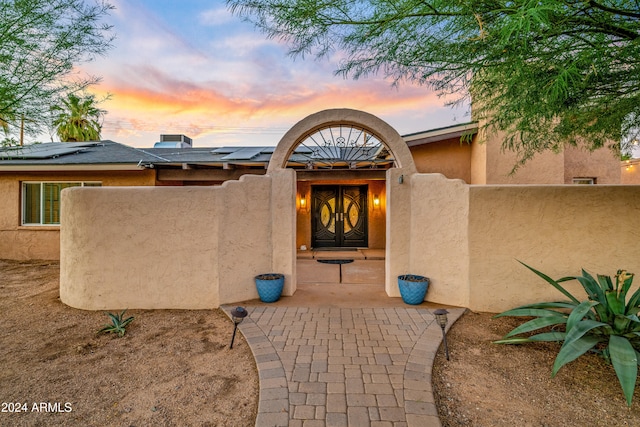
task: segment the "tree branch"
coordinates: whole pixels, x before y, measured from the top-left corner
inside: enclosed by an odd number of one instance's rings
[[[589,5],[595,8],[611,13],[616,15],[632,17],[636,18],[640,18],[640,13],[636,12],[618,9],[611,8],[607,6],[598,3],[594,0],[589,0]]]

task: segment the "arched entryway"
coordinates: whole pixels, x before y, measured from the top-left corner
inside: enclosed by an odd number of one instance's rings
[[[407,211],[410,207],[410,180],[416,169],[409,149],[397,131],[377,117],[362,111],[347,109],[333,109],[315,113],[298,122],[281,140],[275,149],[266,173],[274,177],[273,193],[289,206],[276,207],[283,217],[274,221],[274,232],[287,237],[274,240],[274,259],[281,257],[280,269],[288,267],[291,281],[284,292],[292,295],[296,288],[298,258],[327,259],[352,258],[378,260],[378,275],[382,274],[387,294],[397,296],[394,277],[404,270],[406,259],[406,236],[409,228]],[[320,272],[325,280],[336,280],[325,277],[328,271],[342,276],[343,270],[337,266]],[[364,269],[359,276],[365,281],[367,273]],[[356,251],[344,256],[344,251]],[[324,250],[332,253],[317,253]],[[401,220],[404,215],[408,221]]]

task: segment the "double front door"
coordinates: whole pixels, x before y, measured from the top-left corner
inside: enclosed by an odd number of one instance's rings
[[[312,246],[316,248],[327,247],[368,247],[367,203],[367,186],[330,185],[312,186]]]

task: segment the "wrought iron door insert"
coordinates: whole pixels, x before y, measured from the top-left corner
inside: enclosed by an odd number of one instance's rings
[[[324,185],[312,187],[312,246],[316,248],[329,247],[368,247],[367,194],[367,186],[354,186]]]

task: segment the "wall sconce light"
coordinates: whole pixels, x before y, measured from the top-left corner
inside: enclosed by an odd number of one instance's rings
[[[238,325],[241,323],[248,314],[248,313],[244,307],[239,306],[231,310],[232,320],[234,324],[234,329],[229,349],[232,349],[235,338]]]
[[[373,196],[373,204],[374,208],[379,208],[380,206],[380,199],[378,195],[377,194]]]
[[[403,184],[404,180],[404,176],[402,175],[401,174],[398,178],[398,182],[399,184]]]
[[[299,206],[301,211],[306,211],[307,209],[307,204],[306,195],[304,194],[300,196],[299,202]]]

